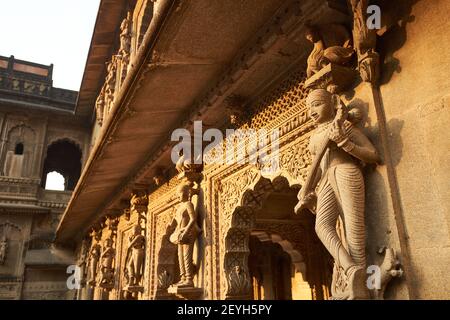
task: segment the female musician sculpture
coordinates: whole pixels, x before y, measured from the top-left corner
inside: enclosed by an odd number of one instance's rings
[[[362,299],[369,298],[365,280],[366,272],[364,206],[365,198],[364,181],[360,167],[360,161],[367,163],[374,163],[380,160],[374,147],[362,131],[349,121],[345,121],[345,111],[338,96],[334,95],[323,89],[316,89],[309,94],[306,102],[310,109],[310,115],[318,126],[310,139],[310,148],[312,156],[321,157],[314,162],[321,164],[315,173],[307,179],[313,181],[309,190],[304,188],[300,191],[299,196],[300,201],[294,211],[298,213],[305,208],[313,208],[317,197],[315,228],[319,238],[333,257],[335,261],[335,269],[333,275],[333,299]],[[344,227],[344,234],[345,240],[339,237],[337,230],[338,217],[340,217]],[[317,195],[313,191],[316,186]],[[344,246],[345,241],[348,248]],[[314,172],[313,167],[310,172]]]

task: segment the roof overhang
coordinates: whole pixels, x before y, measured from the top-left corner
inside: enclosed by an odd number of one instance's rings
[[[135,64],[131,68],[94,146],[57,231],[57,242],[63,244],[80,240],[94,223],[99,221],[106,212],[119,212],[130,195],[131,190],[148,186],[158,166],[173,167],[170,157],[171,134],[175,128],[193,129],[192,121],[199,120],[212,127],[221,128],[227,121],[224,105],[227,97],[234,95],[255,99],[294,67],[305,63],[306,58],[312,47],[304,38],[304,26],[308,20],[328,22],[346,21],[348,17],[330,7],[327,0],[294,1],[276,0],[257,0],[212,2],[208,0],[189,2],[170,0],[159,0],[160,9],[154,15]]]

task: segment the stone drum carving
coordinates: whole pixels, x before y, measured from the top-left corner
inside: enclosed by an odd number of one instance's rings
[[[310,115],[318,126],[310,139],[310,150],[314,160],[305,186],[299,193],[299,202],[295,208],[295,212],[299,213],[304,208],[316,209],[316,224],[315,228],[319,238],[333,257],[335,262],[333,276],[332,293],[334,299],[365,299],[369,298],[366,283],[365,227],[364,218],[364,201],[365,197],[364,182],[360,167],[360,162],[371,163],[379,162],[379,158],[375,148],[362,131],[351,123],[338,96],[334,95],[323,89],[316,89],[309,94],[306,102],[310,110]],[[343,223],[343,228],[337,228],[338,221]],[[312,181],[308,186],[308,180]],[[316,187],[317,197],[314,189]]]
[[[178,245],[178,257],[180,269],[180,281],[173,286],[180,287],[194,287],[193,280],[194,273],[193,250],[195,241],[200,232],[197,221],[197,214],[192,203],[191,198],[196,191],[190,182],[186,182],[181,185],[179,190],[180,202],[175,215],[174,220],[176,220],[176,228],[170,237],[171,242]]]

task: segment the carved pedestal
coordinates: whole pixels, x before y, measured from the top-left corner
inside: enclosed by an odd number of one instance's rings
[[[155,295],[154,299],[157,300],[179,300],[180,298],[175,295],[176,294],[168,293],[168,289],[164,289],[158,288]]]
[[[326,89],[330,92],[334,93],[338,93],[344,91],[351,86],[355,79],[357,74],[353,69],[330,63],[315,74],[305,81],[305,86],[310,89]]]
[[[175,296],[184,300],[199,300],[203,294],[203,289],[199,288],[191,287],[184,287],[170,286],[168,289],[168,293],[171,294],[175,295]]]

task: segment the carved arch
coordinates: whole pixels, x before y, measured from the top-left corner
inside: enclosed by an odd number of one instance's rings
[[[72,144],[76,146],[83,155],[83,153],[82,142],[75,138],[71,137],[55,136],[48,140],[46,148],[47,149],[56,143],[61,142],[67,142]]]
[[[256,211],[261,208],[263,203],[272,192],[281,190],[288,188],[298,187],[297,183],[292,185],[285,176],[277,176],[272,179],[266,178],[259,173],[255,177],[254,181],[248,184],[248,188],[242,192],[242,194],[230,216],[230,226],[225,232],[224,242],[223,246],[225,249],[223,269],[225,273],[225,286],[226,290],[225,299],[248,299],[250,296],[251,283],[248,267],[248,257],[250,253],[249,244],[249,239],[252,232],[256,225]],[[264,235],[273,242],[280,244],[283,249],[289,254],[297,271],[301,272],[303,279],[306,279],[306,265],[303,256],[297,248],[288,240],[283,238],[278,234],[274,233],[269,236],[266,232],[261,232],[257,234],[263,238]],[[239,268],[239,276],[235,270]]]

